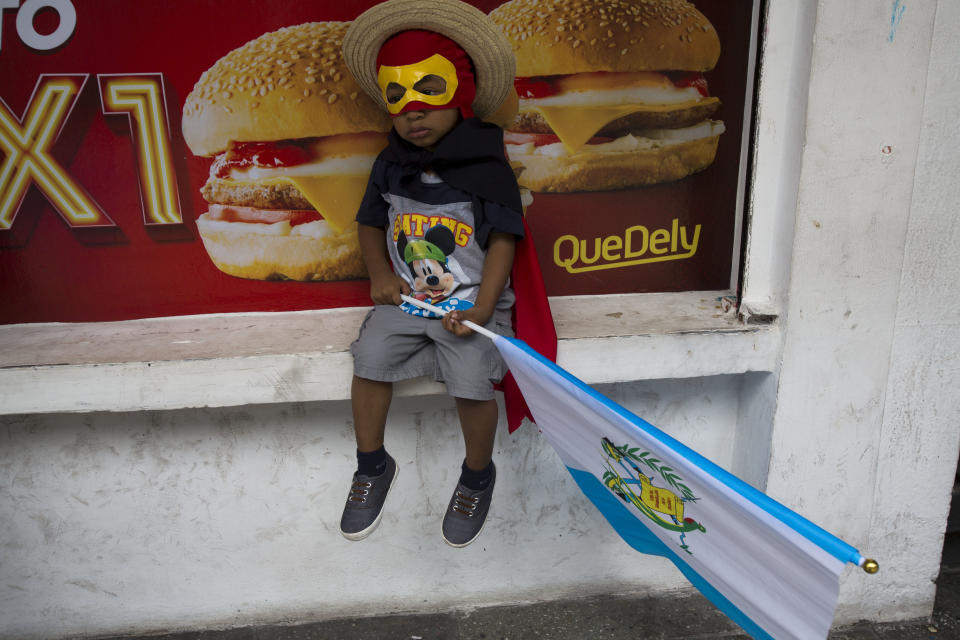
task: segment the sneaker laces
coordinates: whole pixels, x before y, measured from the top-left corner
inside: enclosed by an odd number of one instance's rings
[[[478,497],[464,494],[458,489],[456,492],[454,502],[452,506],[452,510],[465,515],[468,517],[473,517],[479,501]]]
[[[352,484],[348,501],[353,502],[366,503],[366,497],[373,485],[373,483],[369,481],[354,480],[353,484]]]

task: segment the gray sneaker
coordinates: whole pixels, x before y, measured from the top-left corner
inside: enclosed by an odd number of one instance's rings
[[[482,531],[491,502],[496,476],[496,470],[494,466],[490,482],[486,489],[478,491],[470,489],[460,483],[456,487],[445,514],[442,525],[442,534],[446,543],[454,547],[465,547],[474,541]]]
[[[398,474],[398,468],[394,459],[387,453],[386,469],[383,474],[371,477],[355,473],[341,519],[340,528],[342,535],[349,540],[360,540],[371,534],[377,527],[381,519],[385,500]]]

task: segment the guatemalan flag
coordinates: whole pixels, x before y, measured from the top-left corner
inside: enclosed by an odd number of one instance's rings
[[[585,494],[629,545],[641,552],[669,558],[710,601],[755,638],[825,638],[829,632],[838,596],[840,574],[847,562],[862,565],[868,562],[856,549],[793,512],[597,392],[520,341],[495,335],[493,340],[506,361],[538,425]]]
[[[637,551],[667,557],[712,603],[755,638],[796,639],[824,638],[829,634],[838,596],[840,575],[847,562],[859,565],[869,572],[876,572],[876,563],[861,556],[853,547],[800,516],[594,390],[520,340],[496,335],[472,323],[468,326],[492,339],[507,363],[535,421],[583,491],[623,539]]]

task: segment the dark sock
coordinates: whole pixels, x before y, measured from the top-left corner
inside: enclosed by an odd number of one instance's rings
[[[493,465],[492,461],[485,469],[478,471],[473,470],[468,467],[465,462],[462,465],[462,471],[459,482],[463,484],[468,488],[472,490],[479,491],[486,489],[489,485],[492,477]]]
[[[387,453],[383,445],[380,448],[372,452],[362,452],[357,449],[358,468],[357,472],[361,475],[364,475],[369,477],[378,476],[384,473],[386,469],[387,459]]]

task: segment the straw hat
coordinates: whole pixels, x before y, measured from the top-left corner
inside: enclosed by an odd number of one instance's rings
[[[379,104],[386,108],[377,79],[376,58],[383,43],[393,35],[403,30],[420,29],[433,31],[456,41],[469,55],[475,67],[476,96],[472,108],[477,117],[486,118],[498,109],[512,90],[516,66],[512,47],[498,27],[480,10],[459,0],[388,0],[372,7],[356,18],[348,29],[343,42],[343,58],[360,86]]]

